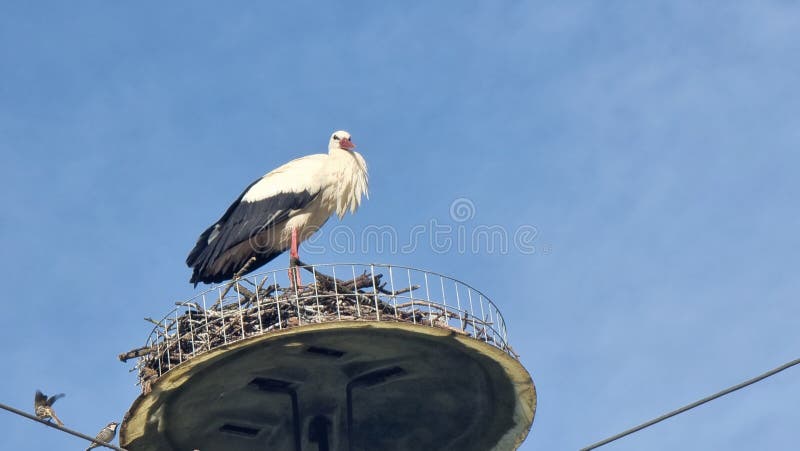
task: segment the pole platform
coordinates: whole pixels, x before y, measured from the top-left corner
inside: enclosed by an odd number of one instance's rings
[[[298,451],[355,450],[414,451],[427,450],[504,451],[517,449],[529,432],[536,408],[536,391],[530,375],[516,359],[496,346],[448,329],[401,322],[379,321],[337,321],[289,328],[247,338],[210,350],[180,364],[155,381],[150,392],[137,397],[120,428],[120,445],[129,451],[244,450]]]

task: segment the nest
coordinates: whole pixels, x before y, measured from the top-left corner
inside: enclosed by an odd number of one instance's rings
[[[119,355],[121,361],[140,358],[134,370],[138,370],[139,382],[144,394],[149,393],[152,385],[160,376],[181,363],[205,352],[230,343],[254,336],[307,324],[352,320],[408,322],[443,328],[492,343],[513,354],[507,345],[495,341],[493,333],[487,331],[492,323],[425,300],[414,299],[411,295],[420,286],[414,285],[395,291],[387,290],[380,274],[364,273],[350,280],[338,280],[305,267],[314,274],[314,283],[296,287],[280,287],[277,283],[265,287],[266,277],[258,287],[245,278],[230,282],[213,305],[207,308],[192,302],[177,302],[178,306],[187,308],[183,311],[177,310],[175,316],[160,322],[145,318],[156,325],[148,345]],[[398,303],[399,297],[408,302]]]

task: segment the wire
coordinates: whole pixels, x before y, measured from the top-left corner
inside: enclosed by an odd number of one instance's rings
[[[103,446],[118,451],[127,451],[124,449],[101,441],[97,441],[95,438],[59,425],[40,419],[37,417],[28,413],[6,405],[1,403],[0,404],[0,408],[43,424],[61,431],[83,439],[96,444],[99,446]]]
[[[800,364],[800,359],[796,359],[762,374],[697,401],[663,415],[613,436],[583,448],[579,451],[589,451],[598,448],[621,438],[639,431],[662,421],[716,399],[760,381],[798,364]]]

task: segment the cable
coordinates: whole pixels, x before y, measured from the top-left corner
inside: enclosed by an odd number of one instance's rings
[[[639,431],[669,418],[682,413],[723,396],[765,379],[800,363],[800,359],[796,359],[760,375],[702,399],[656,418],[647,422],[608,438],[583,448],[579,451],[589,451],[598,448],[628,435]]]
[[[0,404],[0,408],[21,416],[25,417],[74,436],[84,439],[92,443],[96,443],[100,446],[106,447],[118,451],[126,451],[125,449],[100,441],[96,441],[95,438],[50,422],[40,419],[37,417],[28,413],[6,405],[1,403]]]

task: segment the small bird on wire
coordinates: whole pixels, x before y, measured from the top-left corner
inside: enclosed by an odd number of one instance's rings
[[[48,420],[53,419],[60,426],[64,425],[62,421],[57,416],[52,407],[55,401],[65,396],[63,393],[48,397],[39,390],[37,390],[35,396],[34,404],[35,408],[35,415],[42,420]]]
[[[116,435],[116,431],[118,424],[117,422],[112,422],[107,425],[97,434],[95,438],[97,441],[92,443],[85,451],[89,451],[94,448],[100,447],[102,444],[97,442],[108,443],[112,441]]]

